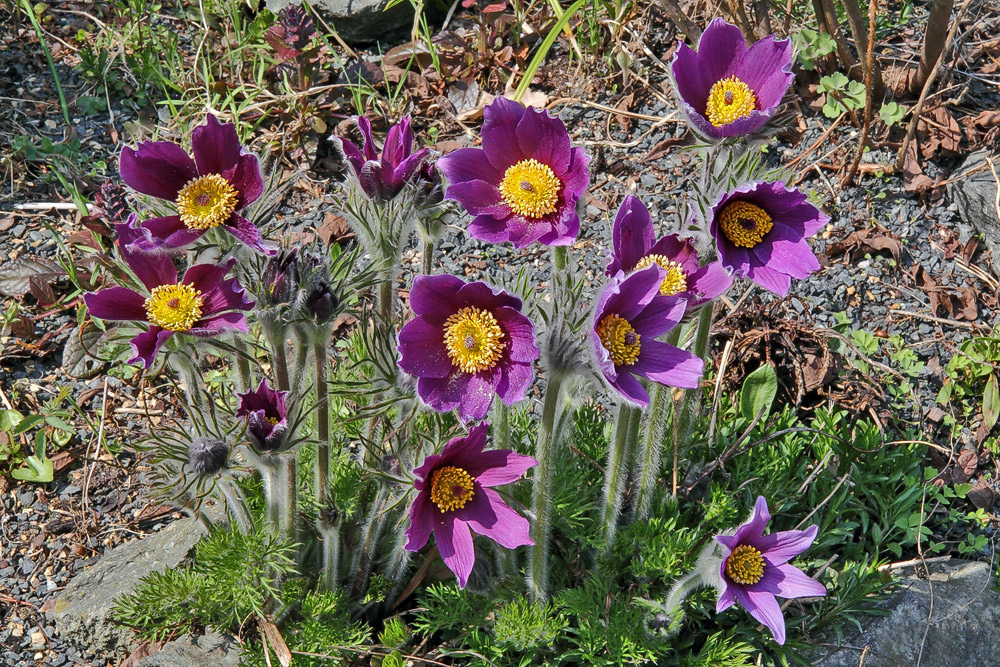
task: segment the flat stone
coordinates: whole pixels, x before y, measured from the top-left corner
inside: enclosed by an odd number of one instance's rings
[[[239,667],[240,646],[230,638],[223,637],[211,631],[205,635],[196,637],[188,636],[167,643],[157,652],[144,658],[138,663],[137,667],[190,667],[194,666],[231,667]]]
[[[986,151],[978,151],[971,154],[957,171],[949,180],[947,190],[949,198],[956,203],[959,216],[963,221],[973,227],[981,236],[991,255],[991,266],[994,272],[1000,274],[1000,223],[996,205],[997,183],[986,161]],[[998,158],[994,155],[992,159],[996,168],[1000,169]]]
[[[839,647],[815,651],[810,662],[814,667],[857,667],[867,646],[863,664],[867,667],[910,667],[919,664],[929,667],[970,667],[974,665],[997,665],[1000,654],[1000,633],[994,631],[1000,624],[1000,593],[995,591],[988,563],[959,560],[930,564],[928,578],[909,575],[901,580],[901,590],[879,606],[890,612],[887,616],[873,618],[867,622],[862,633],[846,637]]]
[[[316,0],[310,5],[322,14],[341,38],[350,43],[371,43],[389,37],[393,31],[413,25],[413,9],[409,2],[402,2],[386,12],[386,7],[391,0]],[[290,4],[300,4],[300,0],[267,0],[266,5],[267,9],[276,13]]]

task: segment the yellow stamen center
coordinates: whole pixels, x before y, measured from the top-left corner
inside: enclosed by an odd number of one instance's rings
[[[765,563],[760,551],[751,546],[743,544],[736,547],[727,559],[725,566],[726,575],[738,584],[751,585],[758,583],[763,575]]]
[[[507,169],[499,186],[502,199],[514,213],[528,218],[539,219],[556,211],[556,206],[563,184],[550,167],[533,159],[527,159],[518,162]]]
[[[503,331],[494,315],[489,311],[474,307],[464,307],[444,321],[444,340],[446,349],[451,361],[463,371],[469,373],[476,373],[491,369],[496,365],[505,347]]]
[[[637,361],[640,351],[640,335],[636,333],[631,324],[625,319],[615,314],[611,314],[604,317],[596,327],[597,332],[602,344],[608,352],[613,363],[617,366],[630,366]]]
[[[752,89],[745,83],[733,75],[715,83],[709,93],[706,109],[706,115],[709,121],[716,127],[720,127],[741,118],[750,116],[756,105],[756,98]]]
[[[239,196],[236,188],[219,174],[210,174],[192,179],[178,193],[176,204],[181,221],[190,229],[208,229],[226,223],[236,208]]]
[[[165,329],[173,331],[185,331],[191,328],[202,316],[203,299],[200,291],[187,284],[173,284],[156,286],[144,303],[148,321]]]
[[[281,419],[277,417],[266,417],[266,421],[272,425],[277,425],[280,423]]]
[[[433,471],[431,479],[431,499],[439,508],[442,513],[463,508],[474,495],[474,478],[461,468],[452,466],[447,466]]]
[[[647,268],[655,263],[668,272],[660,287],[660,294],[666,296],[671,296],[687,290],[687,276],[681,264],[669,259],[663,255],[653,254],[644,257],[637,263],[634,270],[636,271]]]
[[[771,218],[763,209],[753,204],[743,201],[736,201],[728,204],[721,210],[719,225],[724,234],[735,246],[750,249],[760,243],[773,226]]]

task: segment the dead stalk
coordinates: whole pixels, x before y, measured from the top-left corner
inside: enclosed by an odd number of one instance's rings
[[[866,95],[863,127],[856,154],[853,162],[848,172],[840,183],[840,189],[853,181],[861,161],[868,139],[870,129],[872,112],[872,100],[875,95],[873,88],[874,64],[873,58],[874,38],[867,40],[865,80]],[[868,34],[874,37],[876,12],[879,0],[871,0],[869,8],[869,25]],[[847,0],[849,5],[855,0]]]

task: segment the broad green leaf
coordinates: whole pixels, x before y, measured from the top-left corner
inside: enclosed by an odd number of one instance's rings
[[[772,365],[766,364],[757,369],[745,378],[740,394],[740,414],[744,419],[752,420],[763,410],[762,419],[766,419],[777,393],[778,384],[775,370]]]
[[[984,424],[987,429],[992,429],[1000,416],[1000,388],[995,374],[991,374],[987,381],[984,396],[983,408]]]
[[[0,411],[0,431],[10,432],[25,418],[16,410],[9,409]]]

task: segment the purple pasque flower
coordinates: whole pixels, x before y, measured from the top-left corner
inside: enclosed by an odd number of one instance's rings
[[[247,417],[247,433],[259,452],[276,452],[284,442],[288,427],[285,401],[288,391],[273,391],[267,384],[266,379],[262,379],[257,389],[236,395],[240,398],[240,404],[235,417]]]
[[[172,259],[167,253],[141,251],[133,244],[139,234],[129,224],[117,225],[119,250],[132,271],[149,292],[146,296],[125,287],[116,286],[85,294],[84,299],[92,316],[107,320],[136,321],[148,324],[148,329],[130,340],[134,354],[127,362],[141,361],[148,369],[161,345],[175,333],[184,333],[201,337],[213,337],[226,330],[247,332],[246,322],[241,311],[252,309],[254,302],[247,299],[243,289],[234,278],[224,278],[237,260],[231,258],[219,264],[198,264],[190,267],[179,281]]]
[[[689,309],[716,298],[724,293],[732,283],[732,278],[720,262],[712,262],[700,267],[697,250],[692,242],[673,233],[655,241],[653,225],[648,209],[636,196],[629,195],[622,202],[613,225],[613,254],[606,269],[607,275],[612,276],[622,271],[628,274],[655,264],[666,270],[666,275],[660,287],[660,294],[666,296],[676,296],[687,299]]]
[[[738,601],[756,620],[770,628],[778,645],[785,642],[785,622],[776,596],[788,599],[826,595],[826,587],[787,562],[806,550],[815,539],[819,527],[814,525],[805,530],[782,531],[764,536],[763,532],[770,518],[766,500],[762,496],[757,498],[754,511],[749,520],[738,528],[733,535],[722,535],[714,537],[723,550],[723,559],[718,569],[724,585],[717,603],[717,612],[723,611]]]
[[[474,218],[469,227],[471,237],[495,243],[510,241],[519,249],[535,241],[552,246],[571,246],[579,231],[580,222],[575,207],[589,184],[588,157],[581,148],[571,148],[569,135],[562,121],[549,115],[548,111],[526,108],[516,102],[500,97],[484,109],[482,148],[461,148],[439,159],[438,165],[450,183],[446,197],[459,201]]]
[[[782,182],[751,182],[723,195],[712,208],[710,232],[715,241],[720,261],[726,269],[738,276],[743,277],[780,296],[787,296],[792,278],[802,279],[821,267],[806,238],[815,234],[828,222],[829,216],[807,201],[807,195],[799,190],[788,190]]]
[[[428,158],[429,150],[425,148],[413,152],[414,135],[410,127],[409,116],[405,116],[400,122],[390,128],[380,156],[377,152],[371,132],[371,122],[364,116],[358,116],[356,120],[364,140],[360,149],[350,140],[338,137],[343,151],[366,194],[372,199],[380,201],[387,201],[393,198],[415,177],[421,181],[425,176],[424,165]]]
[[[136,148],[124,147],[120,160],[120,172],[123,181],[137,192],[174,203],[178,215],[150,219],[143,222],[144,237],[135,242],[144,250],[159,248],[171,249],[188,245],[202,236],[208,229],[220,227],[254,250],[272,255],[276,250],[264,242],[258,229],[238,212],[257,200],[263,192],[264,186],[257,156],[243,151],[233,124],[221,124],[214,115],[208,114],[205,124],[195,128],[192,135],[193,160],[180,145],[169,142],[142,142]]]
[[[778,40],[772,35],[758,41],[748,48],[742,30],[717,17],[703,33],[696,52],[681,41],[675,54],[671,67],[676,88],[682,108],[692,127],[701,135],[711,140],[750,134],[766,124],[775,112],[794,77],[791,68],[791,44],[789,40]]]
[[[484,451],[488,424],[482,423],[471,428],[468,436],[452,438],[439,454],[427,456],[419,468],[414,469],[414,486],[419,492],[410,509],[410,525],[406,532],[408,539],[406,550],[417,551],[423,547],[433,530],[439,553],[447,566],[455,573],[460,587],[464,588],[475,562],[475,555],[471,531],[489,538],[508,549],[532,544],[527,520],[509,507],[493,487],[511,483],[519,479],[526,470],[538,464],[534,458],[506,450]]]
[[[451,275],[416,276],[410,295],[410,306],[417,316],[401,328],[398,337],[399,367],[418,378],[417,391],[422,400],[436,411],[448,411],[457,407],[464,421],[481,419],[486,415],[496,395],[508,405],[523,400],[533,377],[533,363],[539,356],[532,322],[520,312],[521,300],[501,290],[495,290],[482,282],[467,283]]]
[[[606,286],[597,302],[590,337],[602,375],[620,395],[628,401],[642,407],[649,403],[649,395],[636,376],[640,376],[665,385],[686,388],[696,388],[702,375],[703,360],[691,353],[655,339],[677,325],[683,317],[687,306],[686,300],[677,296],[662,296],[660,288],[668,272],[655,264],[627,276],[621,271]]]

